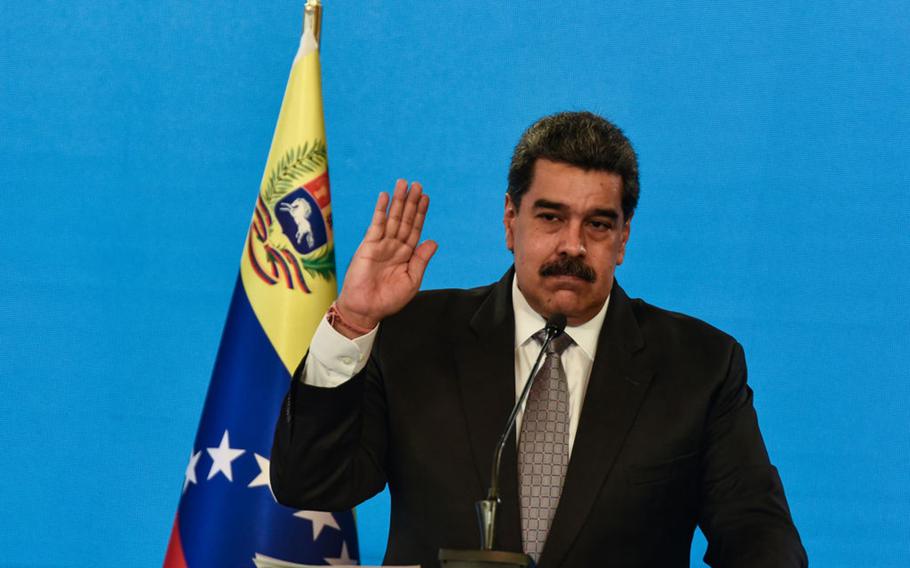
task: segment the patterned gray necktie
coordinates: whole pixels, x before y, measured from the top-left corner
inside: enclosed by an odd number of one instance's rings
[[[535,561],[539,560],[560,496],[569,458],[569,427],[568,386],[560,355],[573,341],[564,333],[551,341],[547,349],[545,358],[536,375],[524,409],[518,446],[519,487],[521,508],[522,536],[524,549]],[[542,329],[533,338],[541,345],[545,339],[545,333]]]

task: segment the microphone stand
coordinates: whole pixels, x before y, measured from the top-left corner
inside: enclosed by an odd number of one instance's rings
[[[475,502],[481,536],[481,550],[460,550],[440,549],[439,558],[442,565],[448,568],[514,567],[523,568],[533,565],[533,561],[527,554],[498,551],[493,551],[497,507],[501,500],[499,488],[499,479],[502,453],[514,427],[519,409],[523,406],[528,396],[547,348],[553,339],[563,333],[566,323],[566,317],[561,314],[555,314],[547,320],[545,340],[530,372],[529,377],[507,420],[506,427],[500,438],[493,458],[490,485],[486,498]]]

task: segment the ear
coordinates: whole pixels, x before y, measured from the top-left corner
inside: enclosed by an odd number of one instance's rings
[[[619,249],[617,257],[616,266],[621,265],[624,259],[626,245],[630,236],[632,218],[630,216],[624,223],[621,232]]]
[[[513,226],[517,216],[517,209],[509,194],[506,194],[505,199],[504,216],[503,220],[505,231],[506,245],[508,250],[514,252],[514,230]]]

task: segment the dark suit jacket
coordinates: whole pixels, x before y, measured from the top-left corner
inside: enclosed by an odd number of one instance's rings
[[[733,338],[702,322],[629,299],[618,285],[614,285],[587,391],[562,494],[539,564],[540,568],[608,566],[623,567],[688,567],[692,535],[698,523],[710,543],[705,559],[712,566],[759,567],[806,566],[807,560],[791,518],[777,470],[770,464],[753,409],[742,348]],[[496,285],[475,289],[421,292],[403,311],[383,321],[366,369],[340,387],[325,390],[303,384],[295,377],[278,422],[271,459],[271,486],[279,502],[302,509],[347,510],[390,485],[391,517],[386,563],[436,565],[438,548],[478,548],[479,538],[473,502],[485,496],[494,448],[515,398],[514,335],[510,272]],[[514,435],[503,457],[501,507],[495,547],[517,552],[521,545]]]

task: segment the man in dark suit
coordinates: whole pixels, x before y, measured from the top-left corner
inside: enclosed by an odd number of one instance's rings
[[[426,266],[437,246],[431,240],[418,244],[429,201],[419,185],[399,180],[392,199],[381,193],[370,228],[351,263],[338,302],[330,309],[296,375],[278,422],[271,460],[272,489],[279,501],[301,509],[347,510],[389,485],[392,502],[387,563],[435,565],[438,548],[476,548],[479,536],[472,504],[485,495],[494,446],[539,347],[534,335],[554,313],[567,316],[566,342],[546,356],[547,376],[538,376],[503,459],[502,500],[496,548],[530,553],[541,567],[638,566],[687,566],[693,530],[699,524],[709,541],[706,561],[713,566],[764,567],[806,566],[807,560],[791,518],[778,474],[769,461],[756,421],[741,346],[732,338],[702,322],[629,299],[612,277],[623,258],[638,197],[638,167],[632,146],[617,127],[591,113],[563,113],[541,119],[525,132],[513,155],[504,215],[505,237],[516,263],[497,284],[478,289],[417,292]]]

